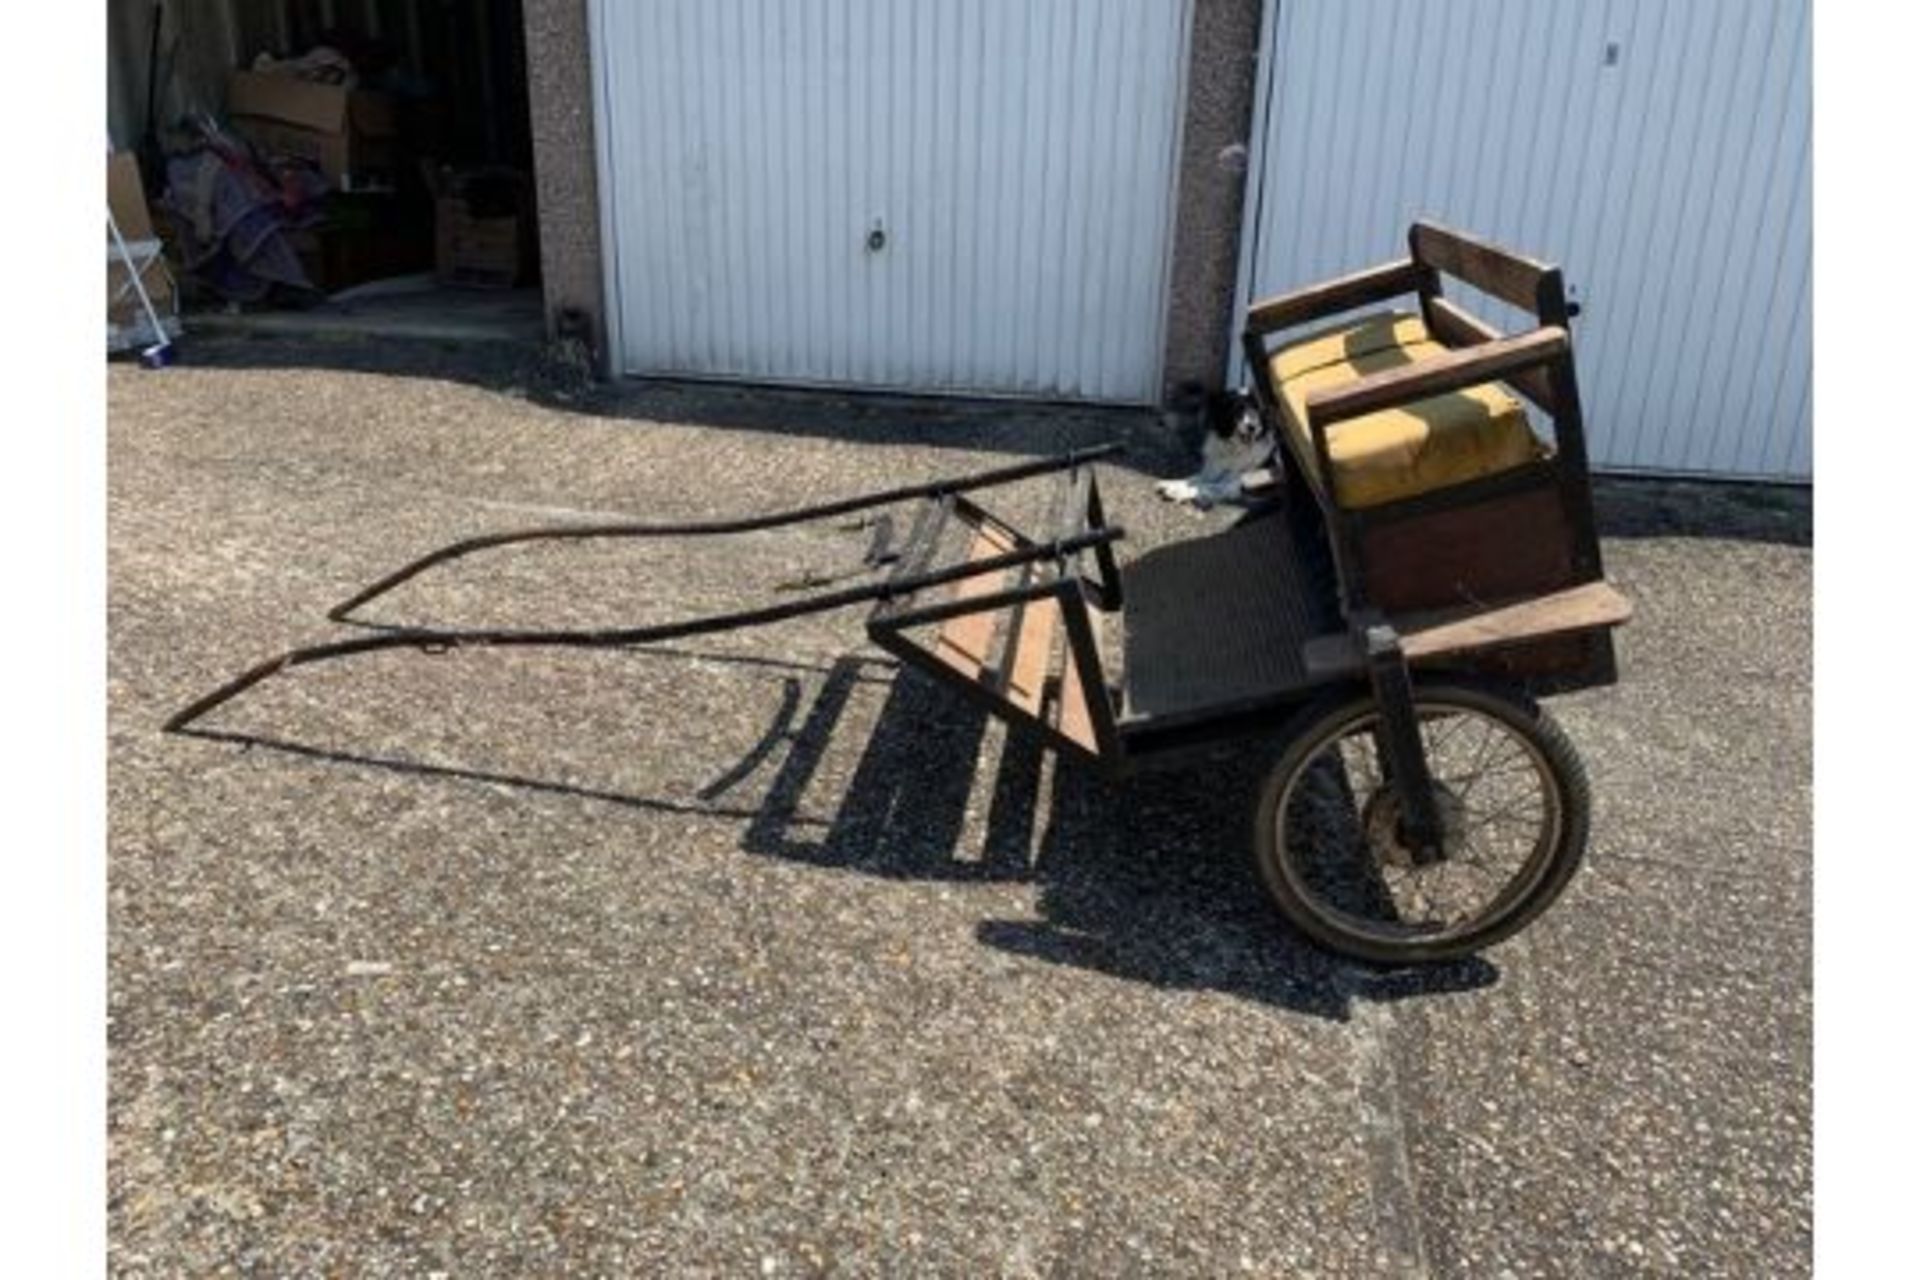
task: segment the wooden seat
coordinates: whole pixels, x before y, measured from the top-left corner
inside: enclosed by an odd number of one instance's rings
[[[1598,581],[1603,573],[1587,469],[1584,423],[1574,368],[1571,305],[1560,268],[1424,220],[1409,227],[1406,257],[1253,303],[1241,338],[1255,397],[1286,451],[1290,496],[1321,513],[1335,561],[1341,610],[1350,617],[1368,609],[1394,614],[1515,602]],[[1611,641],[1602,626],[1568,637],[1543,637],[1491,653],[1485,661],[1522,678],[1597,683],[1612,679]],[[1444,278],[1531,315],[1532,325],[1506,334],[1443,295]],[[1522,398],[1538,408],[1551,438],[1538,439]]]

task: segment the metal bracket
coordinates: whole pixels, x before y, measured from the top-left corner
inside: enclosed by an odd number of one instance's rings
[[[1105,612],[1116,612],[1123,606],[1122,581],[1112,544],[1102,542],[1093,547],[1096,575],[1086,580],[1090,597],[1095,607]],[[1097,481],[1090,466],[1086,469],[1089,475],[1086,510],[1088,527],[1096,530],[1106,526],[1106,517]]]
[[[873,520],[874,537],[863,559],[863,564],[869,568],[895,563],[901,555],[894,545],[894,522],[890,514],[882,513]]]
[[[1106,527],[1105,514],[1094,469],[1091,465],[1077,467],[1063,475],[1055,494],[1048,523],[1056,542],[1062,542],[1077,535]],[[1086,573],[1077,562],[1072,564],[1063,561],[1058,565],[1059,575],[1077,577],[1085,600],[1103,612],[1112,612],[1122,607],[1120,577],[1112,547],[1104,542],[1090,548],[1094,559],[1094,573]]]

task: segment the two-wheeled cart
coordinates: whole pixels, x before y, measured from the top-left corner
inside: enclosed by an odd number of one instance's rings
[[[398,629],[295,650],[261,664],[177,714],[167,728],[180,730],[253,684],[289,667],[381,649],[532,645],[626,647],[866,604],[871,640],[1013,726],[1118,779],[1231,743],[1281,743],[1256,805],[1252,843],[1259,874],[1286,917],[1322,944],[1373,963],[1456,958],[1511,935],[1553,902],[1582,858],[1589,824],[1589,786],[1573,746],[1533,698],[1614,679],[1610,629],[1628,618],[1628,602],[1601,578],[1560,272],[1441,228],[1415,225],[1408,259],[1255,306],[1245,339],[1256,398],[1286,451],[1281,499],[1222,531],[1152,549],[1121,569],[1095,469],[1109,447],[787,511],[695,524],[576,525],[481,535],[415,560],[332,611],[335,620],[432,566],[485,549],[535,540],[723,536],[913,503],[910,522],[879,517],[863,581],[739,612],[640,627],[587,631]],[[1541,326],[1516,338],[1498,335],[1439,294],[1443,271],[1537,314]],[[984,505],[994,488],[1051,474],[1051,510],[1039,526],[1022,530]],[[1271,335],[1405,293],[1419,296],[1418,312],[1373,312],[1274,347]],[[1515,392],[1552,420],[1552,444],[1536,436]]]

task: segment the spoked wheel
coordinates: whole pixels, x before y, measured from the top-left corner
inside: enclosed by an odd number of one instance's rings
[[[1324,701],[1303,713],[1263,790],[1256,815],[1255,851],[1260,873],[1281,910],[1301,930],[1328,948],[1378,964],[1432,962],[1466,955],[1512,935],[1544,910],[1563,890],[1584,854],[1591,805],[1584,769],[1571,743],[1548,715],[1528,699],[1459,680],[1415,684],[1414,699],[1443,832],[1438,857],[1422,858],[1402,837],[1398,800],[1384,772],[1377,706],[1364,691]]]

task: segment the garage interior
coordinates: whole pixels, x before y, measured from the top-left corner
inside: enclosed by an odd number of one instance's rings
[[[176,312],[186,332],[286,332],[471,339],[537,337],[542,327],[522,0],[111,0],[108,11],[109,206],[133,252],[130,265],[109,250],[109,343],[117,313],[132,309],[126,276],[137,271],[168,324]]]

